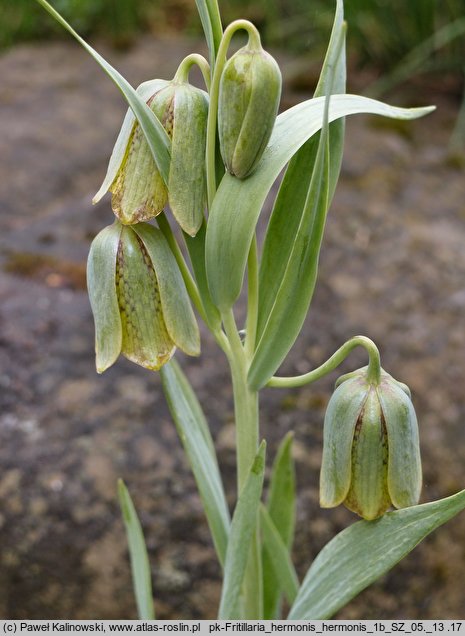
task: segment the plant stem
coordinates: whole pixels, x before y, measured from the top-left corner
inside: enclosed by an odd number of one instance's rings
[[[224,329],[230,345],[230,351],[227,353],[232,375],[236,429],[237,477],[238,494],[240,495],[255,457],[259,443],[258,393],[250,389],[247,382],[247,375],[249,362],[238,332],[232,309],[222,315]],[[248,562],[243,585],[244,619],[259,619],[263,617],[263,601],[261,555],[261,548],[259,534],[259,520],[257,511],[257,527],[252,540]]]
[[[342,345],[327,361],[315,369],[303,375],[290,377],[273,377],[266,385],[270,387],[279,387],[283,388],[300,387],[313,382],[325,376],[339,366],[352,350],[358,346],[365,348],[369,356],[369,362],[367,370],[367,381],[371,384],[378,385],[380,381],[380,374],[381,372],[379,352],[374,342],[365,336],[355,336]]]
[[[237,478],[238,492],[240,493],[247,477],[258,448],[258,394],[249,388],[247,382],[247,358],[237,328],[232,309],[222,315],[226,335],[230,344],[230,354],[228,358],[231,369],[233,384],[234,401],[236,420],[237,457]]]

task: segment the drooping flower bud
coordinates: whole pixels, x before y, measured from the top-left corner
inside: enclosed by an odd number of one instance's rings
[[[89,295],[95,323],[96,335],[96,370],[101,373],[113,364],[121,353],[130,360],[148,369],[157,370],[171,358],[177,346],[190,355],[198,355],[200,351],[198,327],[194,316],[183,280],[175,259],[162,233],[151,225],[143,223],[128,227],[117,222],[102,230],[93,241],[88,258],[87,278]]]
[[[339,379],[334,393],[329,402],[325,418],[323,456],[320,478],[320,505],[325,508],[335,507],[341,503],[367,520],[372,520],[384,514],[390,507],[403,508],[417,504],[420,496],[422,477],[417,421],[408,388],[382,370],[379,385],[367,383],[366,367]]]
[[[111,156],[107,174],[101,188],[94,198],[94,204],[109,190],[112,194],[112,208],[118,219],[125,225],[151,219],[160,213],[168,201],[176,219],[186,233],[195,236],[202,222],[206,198],[205,156],[206,138],[206,126],[208,114],[208,94],[189,84],[186,75],[177,73],[173,81],[154,80],[141,85],[137,90],[160,121],[172,141],[168,188],[159,173],[142,129],[129,110]]]
[[[278,110],[281,93],[281,75],[278,65],[272,56],[262,49],[257,32],[256,38],[234,54],[225,65],[220,81],[218,115],[218,126],[221,154],[228,172],[241,179],[251,175],[258,163],[270,138]]]

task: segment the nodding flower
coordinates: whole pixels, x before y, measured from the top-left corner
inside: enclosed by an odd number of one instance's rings
[[[382,370],[379,385],[367,382],[366,367],[339,379],[327,409],[324,426],[323,458],[320,476],[320,505],[326,509],[342,504],[368,521],[384,514],[391,507],[402,508],[418,504],[422,482],[422,475],[417,422],[408,387]]]
[[[87,281],[90,300],[94,318],[96,334],[95,340],[97,372],[101,373],[111,366],[121,353],[130,360],[150,370],[157,370],[170,359],[178,347],[188,354],[194,356],[200,354],[200,341],[198,327],[182,277],[175,259],[162,233],[150,224],[142,223],[132,226],[124,226],[117,221],[112,225],[102,230],[93,241],[88,258]]]
[[[205,151],[209,98],[206,92],[191,85],[187,80],[187,74],[182,65],[172,81],[156,80],[146,82],[138,88],[139,94],[147,103],[164,127],[171,141],[171,161],[167,185],[158,170],[142,129],[129,109],[127,113],[113,151],[105,179],[93,202],[97,203],[108,190],[112,193],[111,205],[115,215],[125,226],[148,220],[158,215],[168,202],[175,218],[184,231],[194,237],[202,223],[206,201]]]

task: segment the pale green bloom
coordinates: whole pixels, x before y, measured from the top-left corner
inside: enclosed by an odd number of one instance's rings
[[[325,419],[323,457],[320,478],[320,505],[325,508],[334,507],[342,503],[351,510],[368,520],[374,519],[385,513],[391,506],[402,508],[418,504],[422,480],[417,421],[408,388],[382,370],[380,385],[367,383],[365,368],[341,378],[329,403]]]
[[[208,114],[208,94],[184,81],[176,78],[172,81],[154,80],[142,84],[138,91],[162,124],[171,140],[171,161],[167,187],[160,175],[141,127],[132,114],[128,111],[113,151],[105,179],[94,200],[94,204],[109,190],[112,194],[111,204],[116,217],[124,224],[128,225],[151,219],[159,214],[168,202],[177,221],[186,233],[194,237],[202,224],[206,199],[205,155],[206,141],[206,126]]]
[[[130,360],[148,369],[157,370],[171,359],[177,346],[190,355],[200,354],[199,332],[183,280],[175,260],[161,232],[153,226],[143,223],[128,227],[116,222],[100,232],[94,240],[89,254],[87,274],[89,296],[94,316],[96,335],[96,370],[101,373],[113,364],[121,353]]]

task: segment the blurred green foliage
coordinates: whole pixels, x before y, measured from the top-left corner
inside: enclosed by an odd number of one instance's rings
[[[361,65],[368,62],[385,72],[391,72],[413,51],[418,51],[418,56],[409,62],[412,67],[421,66],[423,70],[442,70],[463,71],[465,56],[465,0],[345,0],[345,12],[349,27],[349,41]],[[194,0],[54,0],[55,7],[85,36],[98,35],[106,37],[115,45],[128,45],[139,32],[146,30],[158,32],[169,30],[201,33]],[[251,19],[261,30],[266,44],[283,47],[295,53],[307,51],[323,45],[332,21],[335,1],[329,0],[219,0],[225,24],[239,16]],[[3,6],[0,22],[0,47],[4,48],[20,41],[62,35],[47,14],[32,0],[2,0]]]
[[[59,12],[72,22],[73,26],[83,35],[97,34],[109,37],[116,45],[129,42],[138,31],[147,28],[149,15],[143,8],[147,3],[139,0],[54,0],[53,5]],[[64,32],[50,17],[43,9],[32,0],[3,0],[2,14],[0,20],[0,47],[4,48],[25,40],[38,40],[52,36],[58,38],[63,37]]]

